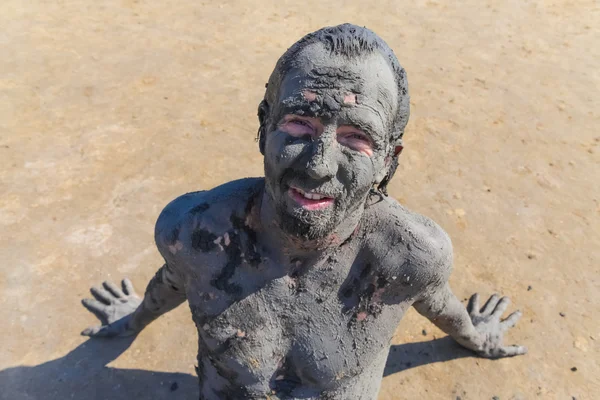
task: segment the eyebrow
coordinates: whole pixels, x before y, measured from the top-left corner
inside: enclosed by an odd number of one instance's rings
[[[385,124],[379,110],[364,103],[358,103],[356,104],[349,104],[341,107],[342,117],[340,121],[342,125],[354,126],[362,131],[370,137],[374,142],[377,135],[373,135],[373,132],[381,131],[385,129]],[[281,107],[279,111],[277,124],[286,115],[296,115],[304,117],[317,118],[321,119],[311,107],[315,102],[307,100],[301,92],[292,94],[281,100]],[[372,114],[375,118],[381,120],[380,124],[371,120],[374,118],[365,118],[363,113]],[[345,111],[350,111],[350,109],[354,110],[355,115],[358,110],[358,117],[351,118]]]
[[[295,98],[289,102],[293,104],[286,104],[285,100],[283,101],[283,105],[280,110],[280,118],[288,114],[293,114],[301,116],[312,117],[316,117],[315,112],[311,108],[311,103],[304,99],[299,102],[297,98],[293,97]]]
[[[359,129],[369,136],[375,141],[375,137],[379,135],[374,135],[373,133],[384,129],[383,123],[379,128],[377,123],[370,120],[372,118],[352,118],[347,116],[343,116],[345,117],[340,121],[342,125],[346,125],[353,126]]]

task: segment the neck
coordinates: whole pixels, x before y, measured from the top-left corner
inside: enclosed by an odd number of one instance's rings
[[[350,213],[332,232],[322,238],[310,239],[298,236],[288,232],[281,227],[280,218],[271,197],[265,187],[261,196],[260,217],[265,246],[273,257],[282,261],[286,259],[302,259],[318,257],[328,251],[336,248],[353,235],[358,226],[364,210],[364,204],[361,204],[359,208]]]

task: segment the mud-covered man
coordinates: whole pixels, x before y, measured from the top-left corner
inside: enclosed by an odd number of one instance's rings
[[[259,148],[264,157],[265,177],[237,180],[207,191],[186,194],[171,202],[160,215],[155,230],[156,245],[166,262],[151,281],[142,300],[125,279],[121,289],[106,281],[102,288],[91,288],[95,300],[84,299],[84,305],[101,318],[103,325],[86,329],[83,335],[107,337],[136,334],[157,317],[188,300],[199,338],[198,365],[201,399],[261,399],[265,398],[340,399],[376,399],[392,335],[410,305],[465,347],[484,357],[493,358],[525,354],[525,347],[503,345],[502,336],[521,317],[518,311],[501,320],[510,300],[493,295],[481,309],[475,294],[466,309],[452,293],[447,283],[452,266],[452,245],[446,233],[432,221],[408,210],[386,195],[386,185],[395,173],[409,111],[407,75],[388,45],[374,33],[364,28],[346,24],[313,32],[296,43],[280,58],[268,82],[264,99],[259,106]]]

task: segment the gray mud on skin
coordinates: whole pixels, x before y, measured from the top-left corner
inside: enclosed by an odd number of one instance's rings
[[[113,285],[92,291],[97,300],[88,300],[83,304],[100,318],[103,325],[83,331],[90,336],[120,336],[134,334],[162,314],[188,300],[198,334],[198,373],[201,399],[375,399],[385,370],[403,367],[385,365],[395,328],[411,305],[465,347],[490,358],[524,354],[524,347],[502,345],[503,333],[519,319],[519,312],[501,320],[509,299],[494,296],[481,308],[475,295],[466,310],[447,285],[452,263],[452,246],[446,233],[429,219],[409,211],[385,195],[385,186],[394,174],[408,116],[408,94],[406,76],[389,47],[370,30],[345,24],[308,35],[283,54],[274,71],[259,109],[259,147],[264,156],[265,178],[249,178],[230,182],[213,189],[180,196],[163,210],[156,225],[155,241],[166,262],[148,286],[142,301],[127,280],[120,289]],[[291,187],[333,199],[327,207],[316,209],[306,208],[292,198]],[[289,116],[317,121],[319,128],[302,135],[294,134],[287,124]],[[369,151],[360,151],[340,140],[340,129],[352,128]]]

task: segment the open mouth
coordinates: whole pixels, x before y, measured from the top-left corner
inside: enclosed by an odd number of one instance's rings
[[[301,189],[294,187],[290,187],[288,191],[289,196],[297,203],[307,210],[316,210],[323,209],[332,205],[335,199],[317,193],[311,192],[306,192]]]

